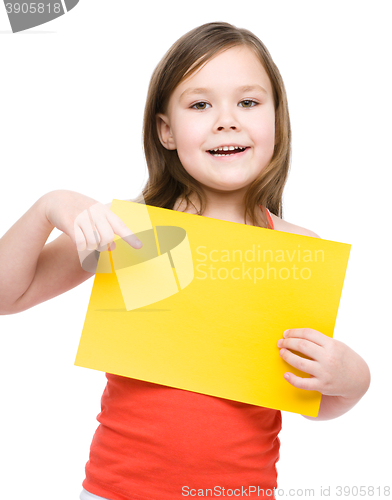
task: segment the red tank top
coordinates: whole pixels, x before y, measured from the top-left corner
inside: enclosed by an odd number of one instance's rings
[[[270,491],[277,487],[276,463],[279,458],[281,419],[280,411],[183,390],[106,373],[107,383],[101,402],[101,411],[97,417],[99,425],[93,437],[83,487],[91,493],[112,500],[175,500],[193,496],[250,496],[259,497],[274,498]],[[274,228],[272,219],[267,209],[267,216],[272,229]]]

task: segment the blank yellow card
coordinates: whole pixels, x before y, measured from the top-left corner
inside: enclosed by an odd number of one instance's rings
[[[312,328],[332,337],[351,245],[214,219],[126,201],[113,200],[111,208],[143,242],[143,249],[135,250],[117,236],[115,251],[101,253],[75,363],[76,365],[124,376],[242,402],[314,416],[318,415],[321,393],[293,388],[282,376],[287,371],[306,376],[280,359],[277,343],[285,330],[292,328]]]

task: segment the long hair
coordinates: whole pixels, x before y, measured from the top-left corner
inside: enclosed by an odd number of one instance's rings
[[[283,189],[287,178],[291,156],[291,130],[286,93],[281,75],[264,44],[251,32],[223,22],[213,22],[197,27],[184,35],[172,45],[154,70],[150,81],[144,114],[143,127],[143,137],[144,149],[149,175],[148,181],[136,201],[144,200],[146,204],[164,208],[173,209],[175,202],[179,197],[189,205],[191,193],[195,193],[199,200],[200,206],[199,215],[202,215],[206,207],[205,197],[199,183],[189,175],[182,165],[176,150],[167,150],[160,142],[157,129],[157,114],[166,112],[170,96],[178,85],[218,53],[236,46],[246,46],[253,50],[267,73],[272,85],[275,114],[275,148],[270,162],[248,188],[244,198],[245,211],[244,220],[248,214],[252,224],[262,227],[270,227],[265,211],[260,211],[258,205],[264,206],[281,219],[283,210],[282,203]]]

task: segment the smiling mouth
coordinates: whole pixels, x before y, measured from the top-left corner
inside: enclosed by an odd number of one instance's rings
[[[237,154],[242,152],[249,148],[246,147],[230,146],[224,146],[226,147],[216,148],[218,149],[208,150],[208,152],[213,156],[228,156]]]

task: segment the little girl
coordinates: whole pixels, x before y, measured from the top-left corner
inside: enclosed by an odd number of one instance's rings
[[[290,161],[290,123],[285,90],[280,73],[262,42],[250,32],[222,22],[205,24],[187,33],[170,48],[151,76],[144,116],[144,146],[150,178],[137,201],[159,207],[318,238],[313,232],[282,220],[282,196]],[[119,376],[107,374],[107,385],[102,397],[102,410],[97,418],[99,422],[92,443],[80,500],[172,500],[190,496],[244,496],[273,497],[277,482],[276,463],[279,457],[280,411],[237,402]],[[58,189],[42,196],[0,240],[0,314],[10,314],[22,311],[73,288],[94,274],[81,268],[77,250],[110,249],[116,233],[136,249],[142,245],[132,232],[107,206],[78,193]],[[352,408],[366,392],[370,382],[369,370],[364,360],[346,345],[315,330],[304,328],[286,330],[278,344],[282,358],[289,364],[312,376],[303,379],[289,372],[285,374],[286,381],[299,389],[319,391],[322,395],[318,420],[335,418]],[[54,226],[64,233],[50,244],[45,243]]]

